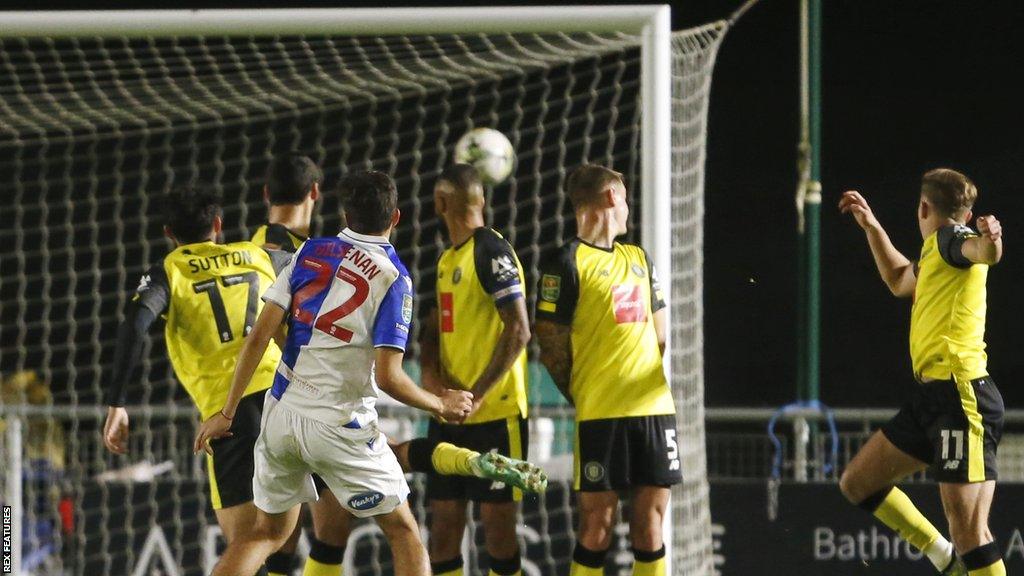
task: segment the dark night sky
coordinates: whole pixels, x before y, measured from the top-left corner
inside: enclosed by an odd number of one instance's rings
[[[861,231],[834,209],[840,192],[851,187],[863,191],[896,244],[911,259],[921,246],[914,213],[920,173],[936,166],[950,166],[966,171],[982,191],[975,213],[995,213],[1003,221],[1007,236],[1005,260],[990,273],[988,337],[991,373],[1000,384],[1008,407],[1024,407],[1024,393],[1015,381],[1024,370],[1024,355],[1016,355],[1020,309],[1013,297],[1013,281],[1024,276],[1018,234],[1024,198],[1012,174],[1024,156],[1021,104],[1024,94],[1015,78],[1024,68],[1024,2],[825,0],[823,40],[823,223],[822,398],[835,405],[895,406],[912,384],[907,349],[909,302],[893,299],[877,276]],[[795,215],[793,204],[797,131],[798,0],[762,0],[730,31],[721,50],[713,83],[708,156],[706,251],[706,359],[708,402],[715,405],[779,405],[795,395]],[[674,1],[674,27],[679,28],[726,16],[739,0]],[[185,2],[174,7],[281,6],[281,2]],[[33,7],[70,8],[84,4],[36,3]],[[337,3],[297,2],[290,6],[329,6]],[[110,2],[89,7],[124,7]]]
[[[1024,204],[1012,171],[1024,156],[1020,86],[1011,79],[1024,60],[1024,3],[892,2],[825,2],[823,40],[822,399],[837,405],[895,405],[912,385],[907,348],[910,303],[891,297],[876,272],[861,231],[834,208],[840,193],[850,187],[863,191],[898,247],[914,260],[921,241],[915,218],[920,173],[936,166],[958,167],[973,178],[981,191],[975,213],[995,213],[1007,226],[1006,258],[990,275],[988,336],[991,372],[1001,387],[1008,407],[1024,406],[1024,396],[1014,379],[1024,365],[1015,348],[1020,309],[1012,295],[1012,281],[1024,273],[1014,240],[1015,221]],[[764,1],[745,16],[725,40],[716,70],[711,105],[705,283],[706,287],[707,392],[711,404],[778,404],[794,397],[795,213],[793,207],[797,129],[797,2]]]

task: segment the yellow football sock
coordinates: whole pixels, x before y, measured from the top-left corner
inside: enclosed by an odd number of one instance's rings
[[[345,547],[328,544],[312,536],[310,540],[310,551],[304,565],[303,576],[341,576]]]
[[[573,552],[573,558],[570,570],[570,576],[603,576],[605,559],[608,550],[598,551],[589,550],[582,545],[577,543]]]
[[[967,569],[969,576],[1004,576],[1007,574],[1004,562],[1001,557],[1001,553],[996,542],[990,542],[974,549],[962,555],[962,559],[964,564]]]
[[[602,568],[586,566],[577,562],[575,559],[571,562],[570,576],[603,576],[604,572],[603,566]]]
[[[985,567],[975,570],[969,570],[968,572],[969,576],[1006,576],[1007,572],[1003,561],[1000,560],[995,563]]]
[[[343,571],[341,563],[329,564],[318,561],[308,556],[304,565],[303,576],[341,576]]]
[[[634,549],[634,562],[632,572],[633,576],[665,576],[666,572],[665,559],[666,548],[663,545],[658,551],[643,551]]]
[[[265,562],[266,572],[268,576],[290,576],[290,571],[295,561],[295,556],[291,553],[286,553],[278,551],[270,555]]]
[[[481,453],[468,449],[459,447],[446,442],[440,442],[434,449],[431,455],[431,461],[435,470],[438,474],[449,475],[474,476],[474,472],[470,463],[473,458],[478,457]]]
[[[887,526],[895,531],[905,540],[919,550],[927,554],[934,544],[944,543],[948,544],[931,522],[922,515],[906,494],[898,488],[893,487],[873,512],[874,516]]]
[[[431,563],[431,570],[434,576],[463,576],[463,561],[460,555],[459,557],[447,561],[436,563]]]
[[[515,555],[506,559],[494,558],[490,558],[490,568],[488,576],[522,576],[521,565],[521,557],[518,550]]]
[[[634,563],[632,572],[633,576],[665,576],[665,558],[661,558],[653,562],[646,562],[635,560]]]

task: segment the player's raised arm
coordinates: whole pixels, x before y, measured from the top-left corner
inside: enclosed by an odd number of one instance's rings
[[[961,249],[963,256],[973,263],[993,265],[1001,260],[1003,249],[1001,223],[992,215],[977,217],[976,226],[980,236],[964,239]]]
[[[224,407],[216,414],[202,423],[195,439],[194,450],[197,454],[200,450],[211,451],[207,441],[231,435],[229,431],[235,412],[254,373],[261,361],[269,343],[285,319],[286,311],[275,302],[269,302],[263,308],[250,334],[246,337],[237,362],[230,387]]]
[[[882,279],[896,297],[909,297],[913,295],[917,280],[913,263],[895,248],[884,229],[878,221],[863,196],[858,191],[846,191],[842,196],[839,203],[839,208],[842,213],[852,215],[857,223],[865,232],[877,268]]]
[[[129,380],[135,372],[142,353],[147,331],[161,313],[166,310],[169,302],[169,287],[161,264],[156,265],[142,277],[134,298],[128,305],[124,319],[118,328],[116,352],[114,362],[114,372],[107,391],[108,414],[103,430],[103,441],[109,451],[124,455],[127,451],[127,439],[129,431],[129,419],[124,405]]]

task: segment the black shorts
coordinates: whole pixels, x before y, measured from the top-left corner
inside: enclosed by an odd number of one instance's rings
[[[886,438],[902,451],[930,465],[933,476],[939,482],[962,483],[987,481],[997,479],[996,452],[1002,434],[1004,407],[1002,398],[993,380],[987,376],[959,385],[953,381],[935,381],[920,385],[912,397],[890,421],[883,426],[882,431]]]
[[[443,424],[433,420],[429,423],[428,434],[429,439],[448,443],[482,453],[494,450],[503,455],[513,458],[527,459],[528,433],[527,420],[519,417],[474,424]],[[471,500],[477,502],[511,502],[521,500],[521,491],[507,486],[503,483],[472,477],[448,475],[428,474],[427,497],[431,500]]]
[[[209,441],[214,455],[207,454],[206,461],[212,507],[217,510],[253,501],[254,446],[260,431],[265,395],[264,390],[244,396],[238,406],[230,430],[232,436]]]
[[[682,482],[674,415],[658,415],[578,421],[576,437],[574,486],[576,490],[590,492],[626,489],[639,486],[670,486]]]

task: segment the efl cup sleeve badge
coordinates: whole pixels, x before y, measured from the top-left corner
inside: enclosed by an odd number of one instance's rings
[[[540,296],[542,300],[549,302],[557,302],[560,294],[560,288],[561,280],[560,276],[545,274],[542,277],[541,288],[541,292]]]
[[[402,319],[404,323],[408,324],[411,322],[413,313],[413,299],[411,295],[407,294],[403,294],[402,311]]]
[[[645,272],[643,268],[638,264],[632,264],[631,269],[635,275],[641,278],[645,277]]]

